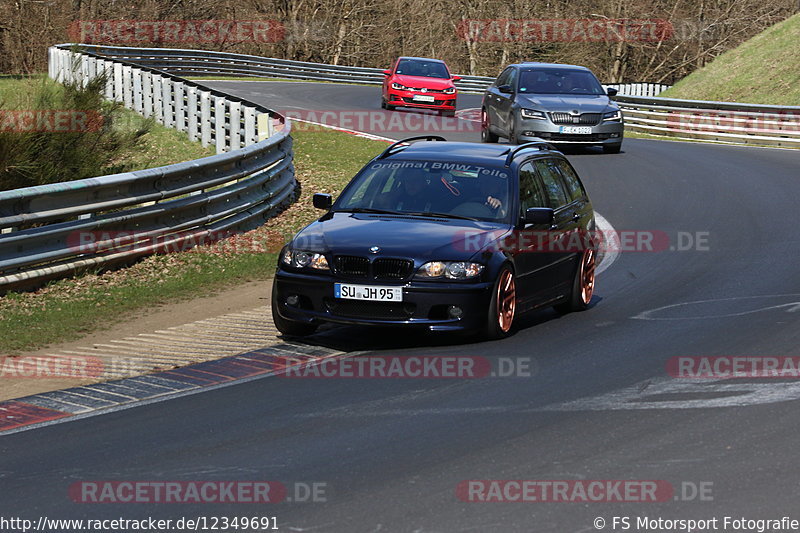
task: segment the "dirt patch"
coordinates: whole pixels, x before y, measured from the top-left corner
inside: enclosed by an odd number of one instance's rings
[[[59,344],[54,344],[38,350],[19,354],[21,358],[43,356],[69,350],[91,347],[121,339],[232,313],[246,311],[267,305],[270,301],[271,281],[257,281],[222,290],[216,294],[191,300],[160,305],[153,308],[132,313],[108,329],[95,331],[77,340]],[[29,395],[93,383],[98,381],[90,378],[72,379],[56,379],[36,377],[12,377],[15,368],[13,363],[6,363],[5,372],[0,364],[0,400],[23,397]]]

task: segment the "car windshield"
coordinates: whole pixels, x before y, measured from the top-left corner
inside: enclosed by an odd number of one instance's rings
[[[350,183],[334,206],[334,211],[366,212],[378,212],[395,214],[422,215],[486,221],[500,221],[505,219],[508,213],[510,184],[508,169],[457,163],[422,161],[377,161],[372,163]]]
[[[449,79],[450,76],[446,67],[443,63],[436,61],[430,61],[410,59],[404,59],[399,62],[395,73],[401,75]]]
[[[606,94],[602,86],[591,72],[572,69],[534,69],[522,71],[520,76],[518,92],[523,93],[552,94],[598,95]]]

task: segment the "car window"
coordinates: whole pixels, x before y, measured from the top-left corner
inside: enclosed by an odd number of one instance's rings
[[[560,171],[561,174],[566,184],[569,197],[571,201],[574,201],[586,195],[579,178],[570,164],[566,160],[560,159],[553,159],[554,163]]]
[[[372,163],[350,182],[334,206],[334,211],[343,211],[363,209],[379,209],[400,214],[430,212],[472,218],[487,221],[498,221],[507,219],[510,199],[510,182],[506,168],[490,168],[469,164],[429,161],[404,161],[377,161]]]
[[[543,68],[526,70],[521,73],[518,92],[525,93],[552,94],[595,95],[605,94],[603,87],[592,73],[584,70],[568,69]]]
[[[517,77],[518,72],[517,69],[512,68],[507,79],[506,84],[510,85],[513,88],[511,89],[515,88],[515,84]]]
[[[550,205],[553,209],[557,209],[569,203],[568,196],[557,168],[553,164],[552,160],[539,159],[533,162],[534,166],[542,181]]]
[[[412,59],[403,59],[399,61],[395,73],[403,75],[447,79],[451,78],[446,67],[443,63],[436,61],[431,61]]]
[[[500,86],[506,84],[510,76],[511,72],[514,69],[510,68],[507,68],[499,75],[495,83],[495,86]]]
[[[531,162],[527,162],[520,167],[519,176],[520,200],[521,212],[525,213],[525,209],[537,207],[548,207],[548,202],[542,190],[534,168]]]

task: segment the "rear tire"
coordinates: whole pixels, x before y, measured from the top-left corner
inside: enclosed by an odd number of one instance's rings
[[[299,337],[307,336],[313,334],[317,329],[319,325],[293,321],[281,317],[278,311],[276,283],[273,279],[273,285],[271,303],[273,321],[275,326],[281,334]]]
[[[498,136],[491,132],[489,128],[490,124],[489,125],[488,115],[485,109],[481,109],[481,141],[484,143],[498,143]]]
[[[510,334],[515,316],[516,308],[516,287],[514,273],[510,266],[506,265],[501,268],[493,287],[487,318],[485,337],[489,340],[494,340],[506,337]]]
[[[620,153],[621,149],[621,143],[614,145],[603,145],[603,149],[604,153],[609,154],[616,154]]]
[[[596,258],[597,252],[596,248],[588,248],[581,254],[574,278],[570,294],[565,302],[555,305],[554,308],[561,313],[566,313],[586,310],[590,303],[593,295],[595,284],[595,280]]]

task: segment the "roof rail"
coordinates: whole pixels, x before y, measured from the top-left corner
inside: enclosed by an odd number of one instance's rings
[[[545,141],[535,141],[533,142],[529,142],[522,144],[510,149],[506,158],[504,166],[508,167],[513,160],[514,156],[519,152],[526,149],[531,149],[536,148],[539,150],[558,150],[555,146]]]
[[[404,139],[396,142],[392,144],[381,153],[376,159],[382,159],[394,153],[399,150],[391,151],[394,149],[402,145],[407,144],[411,141],[421,140],[432,141],[442,141],[446,142],[447,140],[441,136],[431,135],[426,135],[422,136],[417,136]]]

